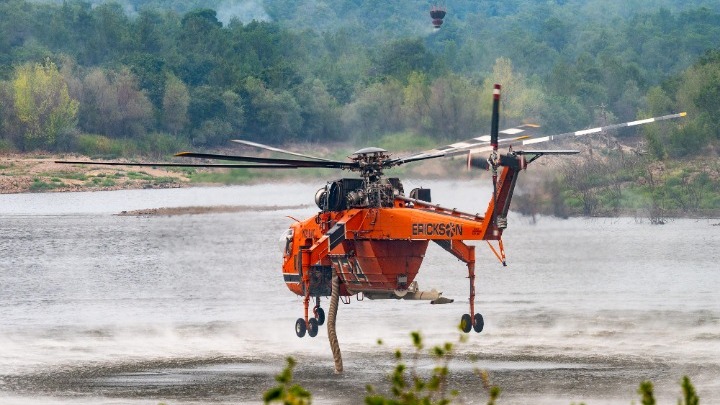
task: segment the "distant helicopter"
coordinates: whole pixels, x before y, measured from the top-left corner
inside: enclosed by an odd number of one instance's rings
[[[446,16],[446,9],[443,7],[435,5],[430,9],[430,15],[432,19],[432,23],[435,29],[439,29],[442,26],[444,17]]]
[[[234,142],[296,157],[292,158],[273,158],[188,152],[177,153],[179,157],[245,162],[220,164],[192,163],[145,163],[62,161],[57,163],[132,166],[243,168],[280,169],[331,168],[357,172],[359,177],[338,179],[329,182],[315,193],[315,201],[320,211],[305,220],[295,220],[282,237],[283,251],[282,275],[288,289],[304,299],[304,315],[295,322],[296,335],[314,337],[325,320],[325,313],[320,304],[321,297],[333,296],[349,298],[354,295],[371,299],[427,300],[439,304],[453,302],[436,291],[421,291],[415,281],[429,243],[434,242],[466,264],[469,283],[469,310],[460,317],[460,328],[466,333],[483,331],[484,317],[475,311],[475,247],[465,242],[485,240],[502,265],[507,265],[501,236],[508,225],[507,217],[519,173],[540,156],[577,154],[578,150],[521,150],[512,146],[525,146],[571,136],[582,136],[624,127],[629,127],[683,117],[685,112],[543,137],[527,135],[527,130],[538,126],[528,125],[498,131],[501,86],[496,83],[494,87],[490,135],[481,136],[422,152],[394,158],[384,149],[373,147],[360,149],[351,156],[349,161],[330,160],[244,140]],[[409,163],[464,155],[468,167],[489,170],[492,175],[493,194],[483,214],[462,212],[432,204],[430,189],[415,188],[407,195],[399,178],[386,178],[383,170]],[[498,153],[500,144],[508,146],[508,153]]]

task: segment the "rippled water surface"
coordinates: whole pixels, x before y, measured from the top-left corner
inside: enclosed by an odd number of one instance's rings
[[[260,186],[50,194],[0,195],[0,403],[74,403],[81,404],[259,402],[263,391],[274,385],[273,375],[283,368],[285,356],[297,357],[296,379],[311,390],[317,403],[347,403],[348,396],[361,403],[366,383],[385,388],[385,374],[394,364],[392,353],[396,347],[411,352],[408,331],[421,329],[429,345],[457,340],[456,326],[468,307],[465,266],[437,246],[431,245],[418,279],[422,288],[437,288],[456,303],[436,307],[424,302],[354,300],[340,307],[337,326],[347,372],[335,376],[325,329],[316,338],[296,338],[293,321],[302,314],[302,302],[282,284],[278,238],[295,217],[314,215],[314,208],[281,208],[312,203],[313,192],[323,184],[297,185],[276,184]],[[720,403],[720,227],[717,220],[676,220],[662,226],[652,226],[641,218],[560,220],[543,217],[535,224],[513,215],[504,238],[509,267],[503,268],[483,243],[478,246],[478,305],[486,320],[485,330],[458,346],[450,383],[460,390],[467,403],[485,403],[486,394],[473,371],[475,367],[488,370],[494,383],[503,387],[502,403],[630,403],[640,381],[651,378],[662,401],[673,404],[680,395],[678,380],[687,373],[692,379],[704,403]],[[485,211],[488,190],[473,182],[428,182],[436,202],[470,212]],[[163,217],[133,217],[112,215],[125,210],[196,205],[280,206],[277,210]],[[416,367],[422,373],[431,370],[433,362],[422,357]],[[406,182],[406,189],[422,185]]]

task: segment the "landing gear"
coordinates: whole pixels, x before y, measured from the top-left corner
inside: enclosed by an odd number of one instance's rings
[[[308,322],[308,335],[311,337],[315,337],[317,334],[319,329],[318,322],[315,318],[310,318]]]
[[[461,330],[465,333],[469,333],[472,328],[472,322],[471,318],[469,314],[463,314],[461,318],[460,325]]]
[[[477,312],[474,316],[473,328],[475,332],[479,333],[483,330],[484,324],[484,320],[481,314]]]
[[[320,307],[320,298],[319,294],[316,298],[316,303],[313,309],[313,313],[314,317],[317,321],[318,325],[323,325],[325,321],[325,314],[324,310]]]
[[[483,329],[484,325],[484,321],[482,315],[477,313],[472,317],[468,314],[462,315],[460,323],[460,329],[465,333],[469,333],[472,329],[479,334]]]
[[[304,337],[307,331],[308,336],[313,337],[317,336],[319,330],[319,326],[324,324],[325,320],[325,312],[320,306],[320,298],[318,295],[316,302],[316,304],[313,308],[313,317],[308,317],[307,305],[306,306],[306,313],[307,321],[303,318],[298,318],[295,325],[295,329],[297,337]]]
[[[313,309],[315,319],[317,320],[317,324],[319,325],[323,325],[325,321],[325,313],[324,311],[321,307],[317,306]]]
[[[460,323],[460,328],[464,333],[468,333],[472,330],[480,334],[484,327],[484,321],[482,315],[475,312],[475,259],[475,247],[466,245],[463,241],[436,241],[439,245],[462,261],[467,265],[469,285],[469,313],[462,315]]]
[[[306,324],[305,320],[302,318],[298,318],[296,322],[295,327],[296,335],[301,338],[305,336],[307,331],[308,336],[313,337],[317,336],[319,329],[319,325],[318,321],[314,318],[310,318]]]
[[[296,322],[295,327],[296,335],[301,338],[305,335],[306,331],[306,324],[304,319],[302,318],[298,318]]]

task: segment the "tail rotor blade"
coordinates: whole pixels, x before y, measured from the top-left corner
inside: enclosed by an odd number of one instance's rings
[[[493,91],[493,101],[491,123],[491,142],[492,152],[490,158],[488,159],[488,163],[491,167],[492,173],[493,195],[493,218],[496,214],[497,192],[497,169],[499,164],[498,149],[499,116],[500,92],[501,88],[501,84],[495,84]]]
[[[492,147],[494,151],[497,151],[498,147],[499,118],[499,109],[501,84],[495,84],[493,92],[493,101],[491,123],[491,138],[490,142]]]

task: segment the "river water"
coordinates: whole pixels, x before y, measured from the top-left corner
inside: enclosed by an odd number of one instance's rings
[[[423,302],[353,300],[338,311],[338,333],[347,372],[335,376],[325,328],[314,338],[296,338],[293,323],[302,313],[302,301],[287,290],[282,281],[278,237],[293,219],[313,215],[312,198],[320,183],[104,192],[0,195],[0,404],[259,403],[290,355],[298,360],[294,378],[312,391],[315,403],[362,403],[366,384],[387,390],[386,375],[394,365],[394,349],[412,353],[409,331],[421,330],[427,346],[458,341],[457,325],[468,304],[465,266],[435,245],[431,245],[418,278],[421,289],[437,288],[456,303],[436,306]],[[485,330],[456,345],[449,386],[460,390],[464,403],[486,403],[487,394],[473,369],[488,370],[492,382],[502,387],[502,404],[587,402],[592,404],[631,403],[640,380],[652,380],[661,403],[674,403],[680,394],[679,378],[689,374],[703,403],[720,403],[720,220],[677,219],[659,227],[639,218],[561,220],[543,217],[536,223],[513,214],[504,238],[509,267],[503,268],[484,244],[478,245],[478,308],[485,318]],[[489,194],[485,182],[405,182],[406,190],[421,185],[432,188],[434,202],[469,212],[484,212]],[[268,206],[274,209],[218,214],[139,217],[113,215],[138,208],[226,205]],[[429,372],[434,362],[422,355],[414,366],[420,374]]]

